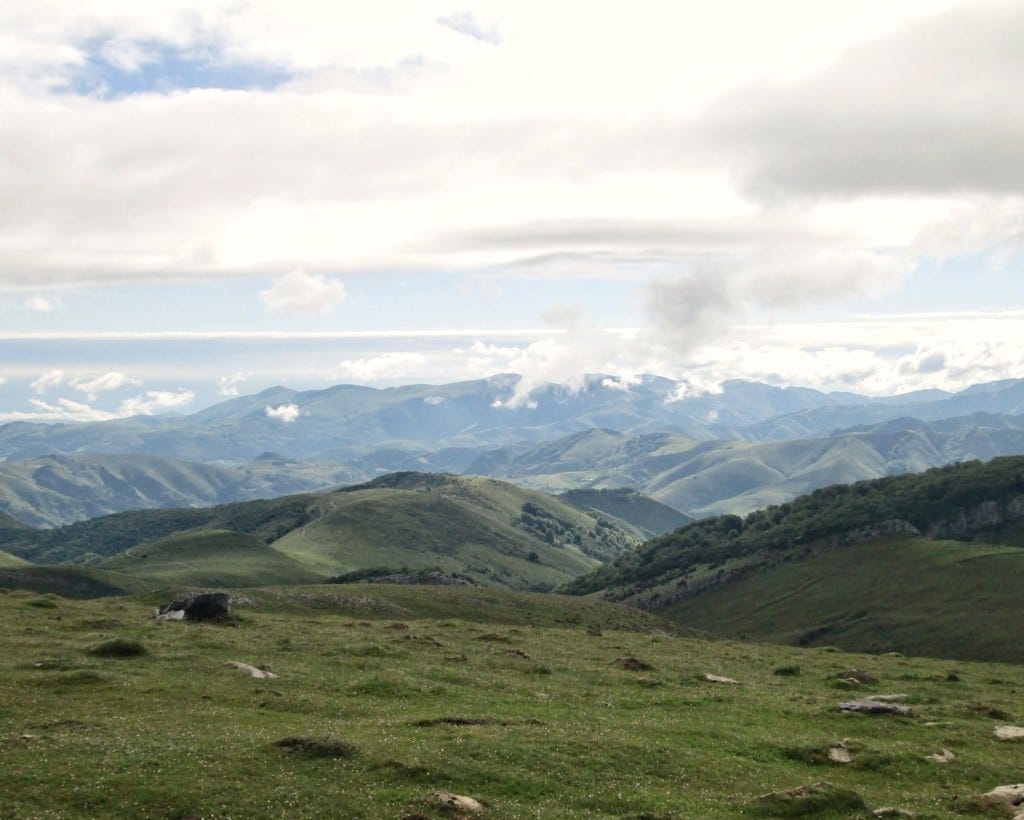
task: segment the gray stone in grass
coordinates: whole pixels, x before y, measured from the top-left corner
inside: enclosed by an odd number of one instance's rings
[[[911,715],[911,708],[903,704],[881,701],[868,698],[864,698],[841,702],[838,706],[839,711],[869,714],[886,714]]]
[[[161,606],[156,613],[157,618],[163,620],[220,620],[226,617],[230,612],[230,597],[227,593],[217,592],[213,593],[195,593],[184,598]],[[179,611],[183,615],[176,615]]]

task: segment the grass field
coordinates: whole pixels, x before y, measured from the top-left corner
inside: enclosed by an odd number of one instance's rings
[[[0,791],[4,817],[451,817],[429,797],[437,790],[469,795],[487,804],[484,818],[727,817],[758,816],[752,801],[759,793],[827,780],[856,791],[870,808],[893,804],[929,818],[979,815],[971,796],[1019,779],[1024,766],[1024,743],[996,740],[993,727],[1023,719],[1024,667],[879,656],[848,656],[833,651],[674,637],[653,617],[587,599],[443,588],[318,586],[246,590],[233,618],[224,624],[159,623],[151,617],[154,598],[75,601],[21,591],[0,593]],[[835,706],[852,694],[836,678],[854,666],[880,679],[854,693],[905,693],[911,717],[846,715]],[[227,665],[234,660],[274,671],[279,677],[261,681]],[[854,762],[829,766],[826,750],[845,739]],[[926,759],[945,747],[957,757],[947,764]],[[736,678],[738,685],[708,683],[706,672]],[[869,817],[865,810],[837,811],[814,816]],[[276,746],[284,738],[314,738]]]
[[[660,614],[687,625],[728,636],[807,644],[831,644],[858,651],[903,651],[938,657],[999,660],[1024,664],[1024,631],[1021,627],[1020,591],[1024,582],[1024,548],[914,538],[897,538],[867,541],[776,564],[659,610]]]

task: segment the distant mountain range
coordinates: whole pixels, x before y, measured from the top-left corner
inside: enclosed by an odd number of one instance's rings
[[[46,424],[15,422],[0,427],[0,510],[34,526],[52,526],[127,509],[206,505],[337,487],[395,471],[446,472],[492,476],[552,492],[630,487],[690,515],[743,512],[829,484],[918,470],[954,461],[1024,452],[1024,379],[993,382],[953,394],[932,390],[879,398],[737,381],[725,381],[720,392],[689,396],[683,383],[649,375],[625,389],[607,376],[591,375],[579,391],[551,384],[532,393],[528,404],[508,406],[519,377],[502,375],[476,381],[379,389],[345,385],[311,392],[280,387],[230,400],[190,415],[143,416],[106,422]]]
[[[0,458],[9,461],[54,454],[123,453],[158,455],[192,461],[246,463],[269,451],[291,459],[314,459],[346,464],[390,447],[396,459],[429,455],[436,467],[462,471],[482,449],[524,442],[540,443],[585,430],[603,428],[636,436],[645,432],[678,432],[697,439],[778,440],[829,434],[836,429],[906,417],[935,420],[981,412],[1009,414],[1024,413],[1024,379],[976,386],[955,395],[931,390],[886,398],[778,387],[747,381],[725,381],[720,392],[687,396],[685,384],[650,375],[625,389],[607,376],[589,376],[579,391],[551,384],[532,392],[529,403],[509,406],[518,376],[500,375],[486,379],[442,385],[416,385],[382,389],[345,385],[307,392],[278,387],[253,395],[235,398],[190,415],[141,416],[104,422],[51,424],[15,422],[0,426]],[[267,413],[288,406],[286,415]]]

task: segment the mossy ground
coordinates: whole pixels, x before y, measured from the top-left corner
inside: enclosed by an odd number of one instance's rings
[[[486,817],[629,817],[732,818],[758,814],[756,795],[825,780],[857,792],[870,808],[895,804],[927,817],[970,816],[969,796],[1021,779],[1024,744],[995,740],[994,726],[1024,719],[1024,668],[704,640],[651,633],[658,622],[630,615],[617,623],[608,607],[559,611],[553,595],[458,600],[479,590],[321,587],[245,594],[252,600],[224,624],[159,623],[153,619],[151,601],[111,599],[36,606],[34,592],[0,592],[0,792],[4,817],[359,817],[448,816],[427,800],[435,790],[470,795],[487,804]],[[910,719],[840,714],[835,705],[851,693],[836,688],[836,674],[856,666],[879,678],[856,694],[904,692],[915,713]],[[316,738],[346,745],[345,756],[298,754],[274,744],[286,738]],[[147,653],[132,657],[95,657],[89,650],[113,639],[139,642]],[[851,765],[830,765],[811,751],[845,740],[854,753]],[[276,679],[258,680],[226,665],[236,659],[277,673]],[[943,765],[925,759],[942,748],[953,750],[957,760]],[[741,685],[720,685],[701,680],[706,672],[737,678]],[[636,673],[616,661],[635,656],[653,668]],[[796,677],[773,674],[785,666],[800,666]],[[439,611],[421,618],[430,599]]]

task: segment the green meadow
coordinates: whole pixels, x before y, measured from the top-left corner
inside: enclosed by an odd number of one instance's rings
[[[0,592],[0,796],[4,817],[454,817],[431,796],[440,791],[470,796],[482,803],[487,818],[728,818],[778,815],[794,808],[758,804],[757,795],[828,780],[839,788],[813,810],[797,805],[796,813],[822,817],[870,817],[873,809],[893,805],[926,817],[983,817],[974,796],[1022,777],[1024,742],[998,740],[994,728],[1023,720],[1024,667],[1009,665],[944,661],[706,639],[639,611],[590,599],[456,587],[329,585],[245,589],[238,593],[231,618],[219,624],[155,621],[152,608],[172,595],[75,600],[25,591]],[[899,693],[911,716],[844,714],[836,706],[847,698]],[[257,680],[230,662],[246,663],[278,676]],[[860,686],[843,680],[853,668],[876,680]],[[829,750],[842,744],[851,762],[829,763]],[[946,763],[928,759],[945,748],[955,756]],[[706,673],[733,678],[736,684],[708,682]]]

